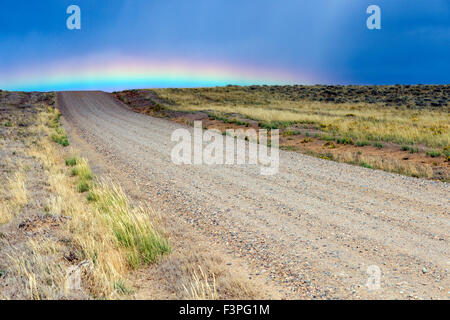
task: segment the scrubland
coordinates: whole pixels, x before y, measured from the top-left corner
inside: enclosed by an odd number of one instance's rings
[[[109,181],[96,179],[91,171],[87,160],[78,156],[73,148],[69,148],[68,137],[59,123],[60,113],[48,103],[53,104],[53,94],[8,94],[9,99],[1,105],[9,112],[3,114],[11,124],[2,133],[2,158],[5,162],[2,167],[2,178],[7,182],[1,193],[0,232],[2,245],[0,249],[0,297],[4,299],[52,299],[75,298],[85,299],[98,298],[119,298],[131,293],[132,288],[128,278],[131,271],[155,262],[163,255],[170,253],[170,245],[157,226],[158,217],[150,207],[132,205],[120,186]],[[33,100],[29,105],[22,105],[29,99]]]
[[[229,86],[213,88],[136,90],[116,93],[119,98],[137,111],[176,119],[185,118],[187,123],[195,119],[207,122],[207,126],[225,129],[232,126],[280,129],[283,136],[281,143],[282,148],[293,151],[298,151],[325,158],[413,176],[437,179],[447,181],[449,177],[450,141],[450,115],[449,110],[450,86],[311,86],[257,86],[247,87]]]

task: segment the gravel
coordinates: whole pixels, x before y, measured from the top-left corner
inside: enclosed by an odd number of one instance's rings
[[[209,238],[211,242],[221,244],[236,257],[243,259],[253,268],[255,276],[263,271],[268,281],[280,287],[288,298],[364,299],[449,299],[449,280],[450,188],[447,183],[423,180],[329,161],[291,152],[280,151],[280,172],[273,176],[261,176],[256,166],[218,165],[174,165],[169,157],[174,144],[170,139],[172,132],[182,125],[133,112],[105,92],[65,92],[58,95],[59,105],[69,130],[75,132],[106,160],[120,170],[129,172],[137,188],[147,191],[149,200],[163,203],[159,210],[169,217],[182,217],[185,222]],[[370,276],[367,272],[368,267],[374,265],[381,269],[380,288],[369,290],[366,284]]]

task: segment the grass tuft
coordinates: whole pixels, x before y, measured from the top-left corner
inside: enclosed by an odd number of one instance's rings
[[[348,137],[345,137],[341,138],[337,138],[336,141],[338,144],[349,145],[354,145],[354,143],[353,139],[352,139]]]
[[[373,142],[373,146],[379,148],[380,149],[384,148],[384,145],[383,144],[379,142],[375,142],[374,144]]]
[[[401,146],[402,151],[409,151],[411,153],[418,153],[419,151],[420,150],[416,147],[403,145],[402,148]]]
[[[127,198],[121,188],[118,185],[106,186],[103,182],[93,187],[92,192],[88,196],[92,199],[97,199],[94,203],[103,221],[107,224],[114,234],[119,246],[126,249],[127,260],[130,266],[134,269],[142,265],[155,262],[159,256],[170,252],[170,247],[168,241],[157,232],[147,215],[146,210],[140,207],[132,208]]]
[[[56,133],[51,135],[51,139],[55,142],[65,147],[69,145],[69,143],[67,135],[63,134],[58,134]]]
[[[70,166],[72,167],[76,165],[77,165],[78,158],[76,157],[72,157],[67,159],[66,158],[65,164],[66,162],[66,166]]]
[[[442,152],[437,150],[430,150],[432,151],[428,151],[427,150],[426,155],[433,158],[438,157],[440,157],[442,154]]]
[[[89,191],[90,187],[90,184],[87,182],[83,180],[81,182],[80,180],[78,184],[77,185],[77,190],[79,193],[83,193]]]

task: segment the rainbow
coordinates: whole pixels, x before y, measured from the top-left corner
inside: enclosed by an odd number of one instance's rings
[[[201,87],[222,86],[230,84],[240,85],[285,84],[292,84],[296,83],[311,84],[311,77],[297,75],[281,70],[275,70],[268,68],[260,68],[241,65],[204,61],[200,62],[169,59],[159,59],[101,56],[92,56],[84,59],[69,59],[57,62],[22,68],[13,72],[0,72],[0,89],[6,90],[27,91],[92,90],[101,90],[110,91],[137,88],[195,87]]]

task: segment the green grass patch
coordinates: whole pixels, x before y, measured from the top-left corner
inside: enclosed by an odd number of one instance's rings
[[[283,134],[283,135],[288,136],[296,135],[300,135],[303,133],[300,131],[286,130]]]
[[[77,190],[79,193],[83,193],[89,191],[90,187],[90,183],[84,180],[82,180],[78,182],[77,186]]]
[[[401,147],[402,151],[407,151],[411,153],[418,153],[419,151],[420,150],[416,147],[408,146],[405,145]]]
[[[438,150],[430,150],[432,151],[427,151],[426,154],[426,156],[433,157],[431,158],[440,157],[442,154],[442,152]]]
[[[97,202],[99,199],[96,193],[91,191],[89,191],[87,196],[86,199],[90,202]]]
[[[335,141],[335,138],[331,136],[324,134],[323,135],[319,135],[319,137],[317,137],[321,140],[326,141]]]
[[[67,165],[65,166],[70,166],[72,167],[76,165],[77,165],[78,158],[74,157],[73,157],[66,159],[65,163]]]
[[[383,144],[379,142],[375,142],[374,144],[373,142],[373,146],[379,148],[380,149],[384,148],[384,145]]]
[[[58,110],[52,107],[48,107],[49,117],[48,122],[48,126],[53,129],[54,129],[54,133],[51,136],[52,141],[59,144],[64,147],[68,146],[69,144],[68,137],[64,130],[61,126],[60,121],[61,114]]]
[[[133,293],[133,291],[127,287],[123,280],[119,280],[114,283],[114,288],[119,294],[124,295]]]
[[[63,134],[64,135],[56,134],[52,134],[51,137],[52,141],[53,141],[65,147],[69,145],[69,143],[67,135]]]
[[[152,218],[151,210],[141,207],[131,206],[127,197],[120,187],[111,183],[97,182],[94,183],[89,180],[93,179],[91,170],[86,159],[78,158],[73,169],[77,169],[79,180],[77,184],[77,188],[79,192],[87,192],[86,199],[94,209],[92,218],[102,222],[106,228],[105,231],[110,233],[116,246],[121,249],[130,267],[134,269],[147,264],[155,262],[162,255],[170,252],[171,250],[169,242],[157,229],[153,221],[158,221]],[[128,293],[130,292],[123,281],[114,282],[114,289],[120,293]],[[97,252],[92,259],[95,264]]]
[[[446,161],[450,161],[450,146],[448,146],[444,148],[443,151],[444,155],[446,159]]]
[[[361,147],[368,146],[371,144],[367,141],[357,141],[356,144],[357,147]]]
[[[295,151],[298,149],[294,146],[280,146],[280,149],[287,151]]]
[[[260,122],[258,125],[260,125],[258,126],[264,129],[270,130],[277,129],[279,128],[277,124],[275,123]]]
[[[341,138],[337,138],[336,141],[338,144],[349,145],[354,145],[354,143],[353,139],[352,139],[348,137],[345,137]]]
[[[91,180],[93,179],[93,175],[91,170],[86,159],[77,159],[76,162],[77,163],[71,170],[71,176],[78,176],[78,180],[77,189],[78,192],[83,193],[89,191],[91,188]]]
[[[149,218],[148,212],[141,208],[132,208],[127,198],[120,187],[116,186],[111,187],[101,184],[93,188],[91,197],[96,199],[95,204],[103,218],[107,221],[116,239],[119,246],[126,249],[128,262],[132,268],[136,268],[140,266],[154,262],[162,255],[170,252],[170,246],[167,239],[165,238],[157,231]]]

